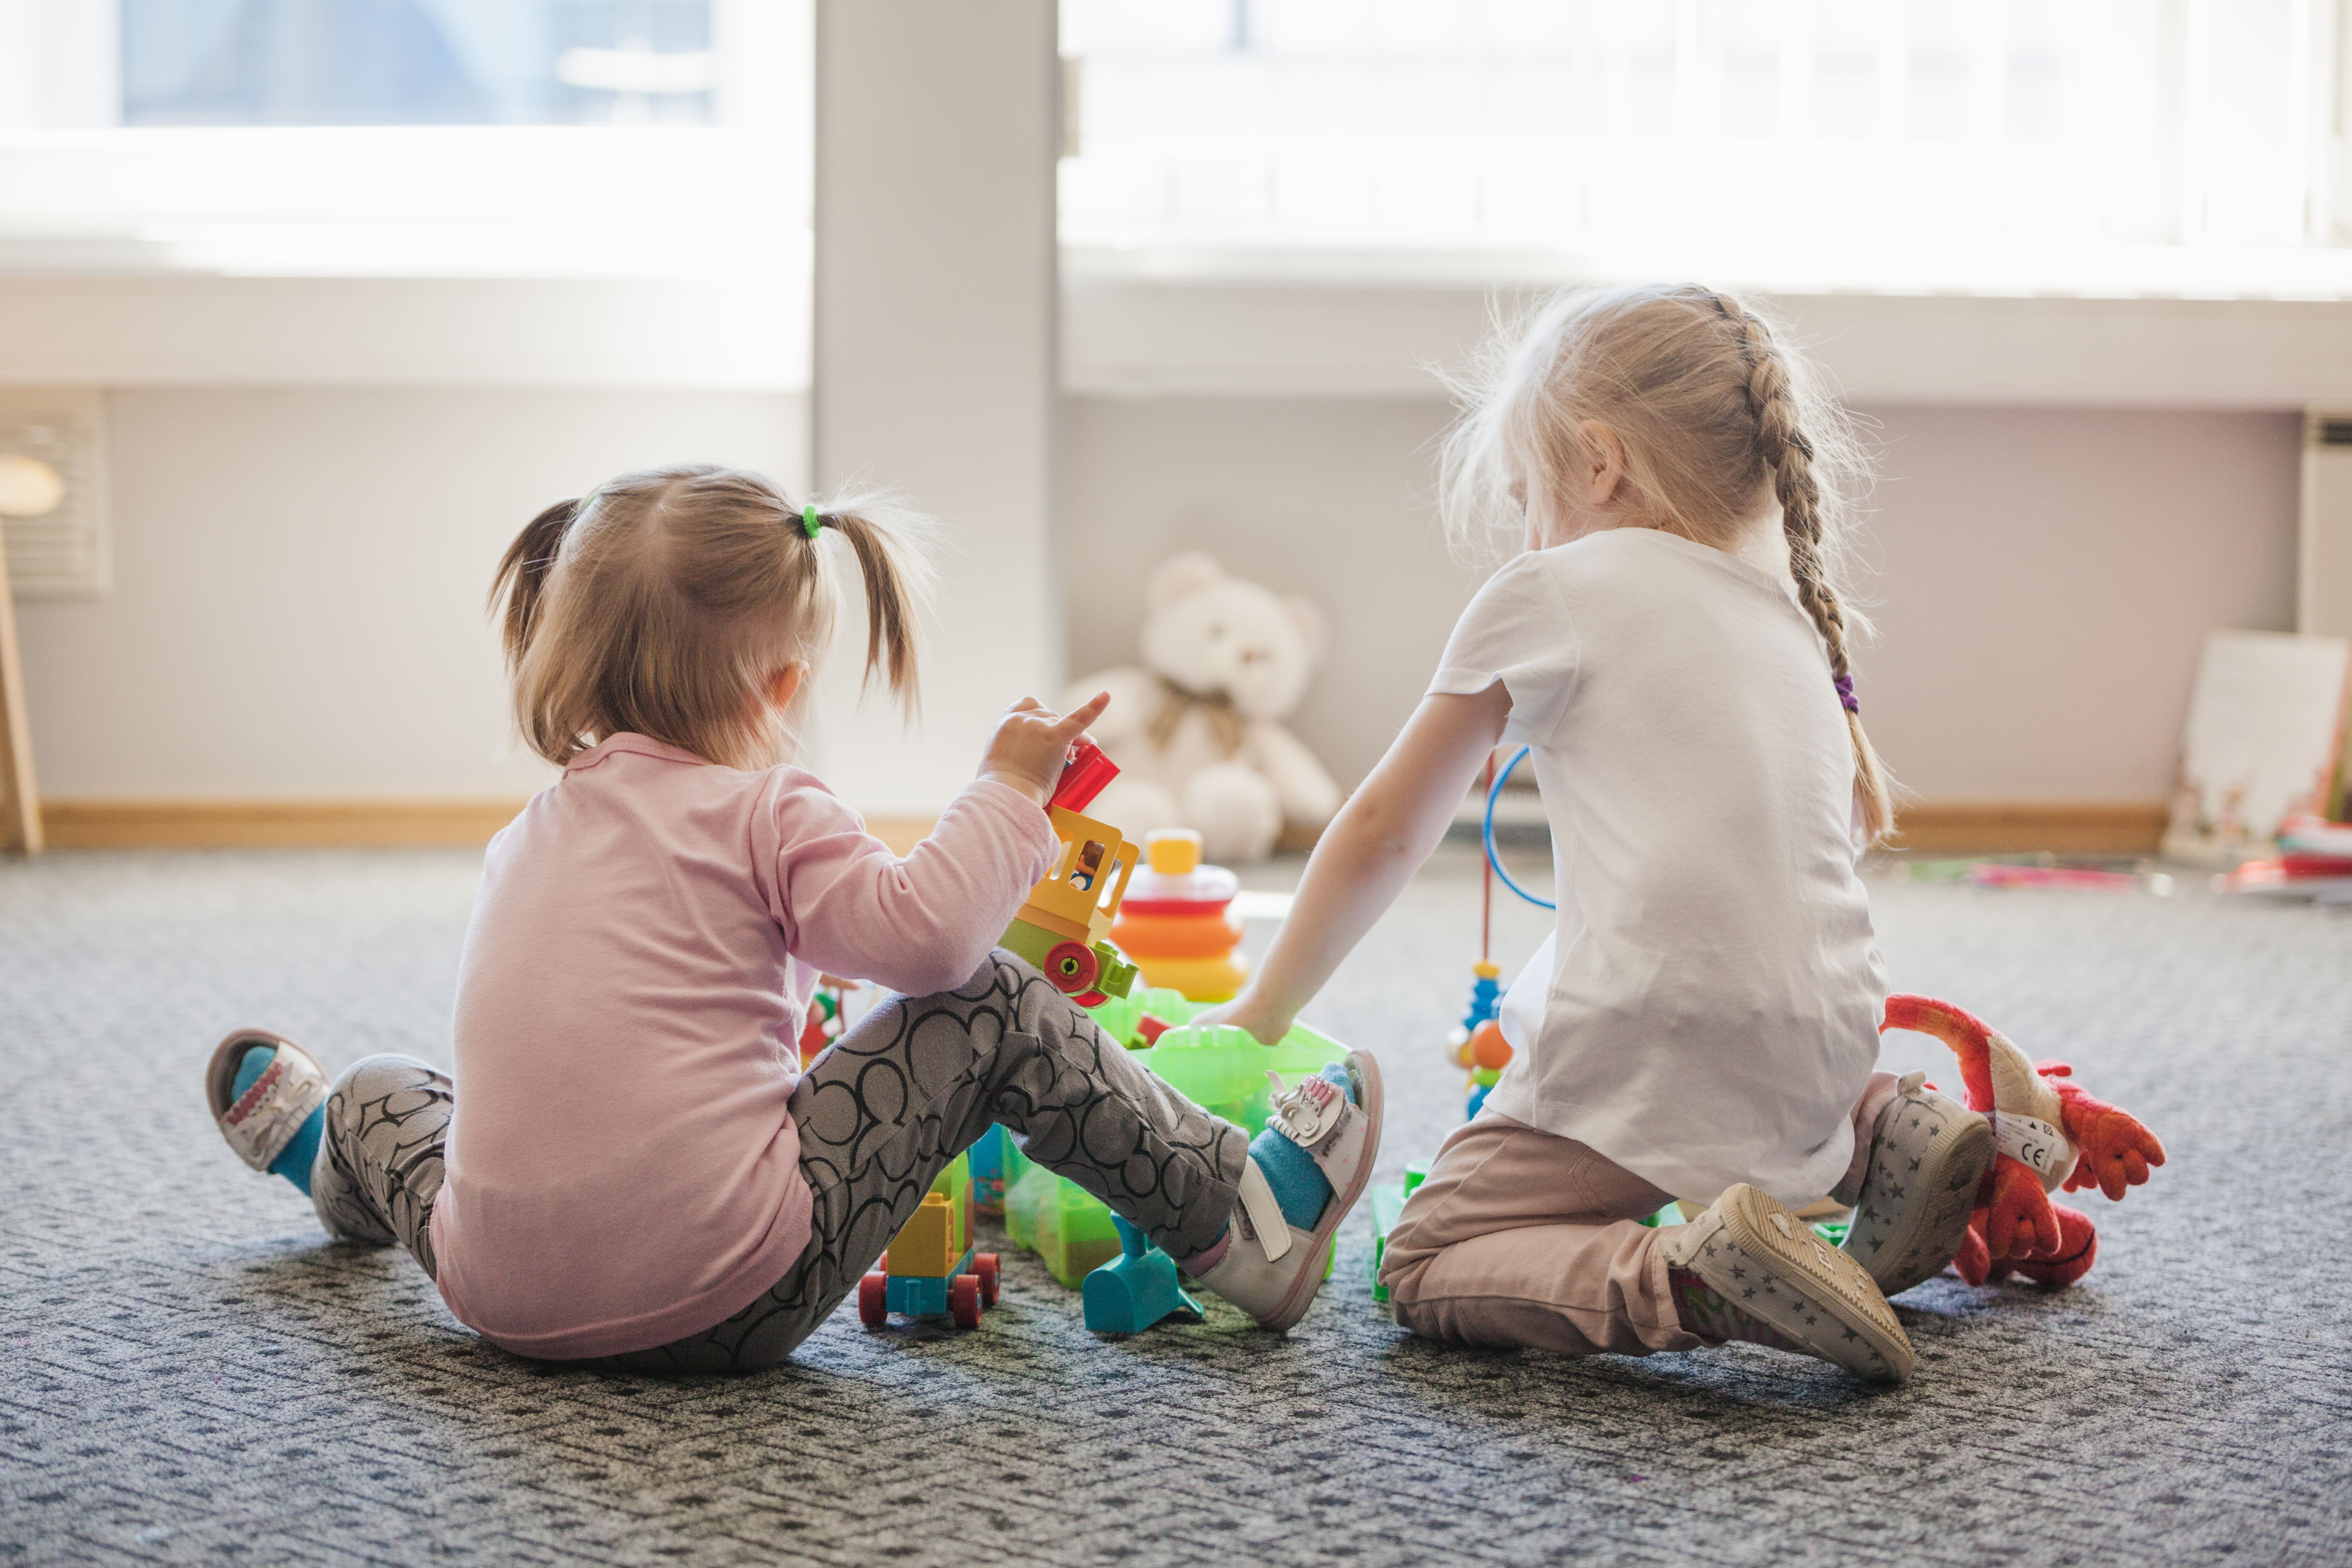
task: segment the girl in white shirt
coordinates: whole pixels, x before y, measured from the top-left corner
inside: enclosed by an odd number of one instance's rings
[[[1553,834],[1559,927],[1509,989],[1500,1020],[1516,1053],[1479,1117],[1449,1138],[1389,1237],[1382,1272],[1399,1323],[1442,1341],[1635,1354],[1744,1340],[1832,1360],[1864,1376],[1899,1381],[1914,1357],[1885,1298],[1940,1270],[1956,1252],[1993,1144],[1984,1120],[1910,1080],[1873,1072],[1886,984],[1854,855],[1891,826],[1888,784],[1861,727],[1834,572],[1853,442],[1803,363],[1748,306],[1705,288],[1676,286],[1575,292],[1554,300],[1472,389],[1446,451],[1445,506],[1457,537],[1501,522],[1522,544],[1464,613],[1426,696],[1388,754],[1326,833],[1266,963],[1221,1018],[1276,1040],[1438,843],[1466,788],[1497,743],[1528,746]],[[1858,1207],[1846,1252],[1831,1249],[1790,1211],[1827,1195]],[[1689,1224],[1654,1229],[1638,1223],[1675,1197],[1710,1206]]]

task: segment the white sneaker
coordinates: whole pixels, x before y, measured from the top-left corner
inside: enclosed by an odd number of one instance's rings
[[[262,1029],[239,1029],[229,1034],[215,1049],[206,1071],[207,1103],[220,1131],[236,1154],[253,1170],[267,1173],[327,1095],[329,1087],[320,1066],[294,1042]],[[275,1058],[246,1092],[232,1102],[230,1097],[237,1069],[248,1050],[274,1047]]]
[[[1958,1254],[1983,1177],[1996,1155],[1993,1131],[1986,1118],[1923,1086],[1924,1074],[1908,1074],[1874,1128],[1865,1181],[1843,1250],[1870,1273],[1884,1295],[1890,1298],[1940,1272]]]
[[[1311,1231],[1290,1226],[1255,1159],[1246,1160],[1225,1256],[1197,1278],[1202,1287],[1238,1307],[1265,1328],[1286,1331],[1304,1315],[1324,1279],[1333,1234],[1366,1188],[1377,1155],[1384,1111],[1381,1079],[1375,1060],[1367,1052],[1350,1051],[1343,1061],[1351,1083],[1347,1092],[1318,1076],[1285,1089],[1276,1074],[1274,1110],[1267,1125],[1300,1146],[1312,1157],[1333,1189]]]

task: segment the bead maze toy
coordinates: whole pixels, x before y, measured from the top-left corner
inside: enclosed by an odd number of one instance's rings
[[[1190,1322],[1201,1322],[1205,1315],[1199,1302],[1182,1289],[1178,1268],[1165,1251],[1150,1244],[1141,1231],[1122,1216],[1112,1217],[1122,1247],[1121,1256],[1088,1272],[1080,1289],[1085,1326],[1095,1333],[1138,1334],[1172,1317]]]
[[[1239,951],[1244,928],[1231,908],[1239,889],[1238,878],[1226,868],[1202,864],[1202,835],[1189,828],[1148,833],[1145,842],[1149,868],[1139,872],[1129,887],[1111,934],[1116,946],[1137,961],[1148,985],[1177,991],[1193,1003],[1227,1001],[1238,994],[1248,973],[1248,963]]]
[[[892,1312],[917,1319],[948,1317],[961,1329],[979,1327],[983,1310],[998,1300],[1000,1275],[998,1255],[974,1251],[971,1181],[966,1158],[961,1154],[941,1173],[886,1249],[881,1268],[862,1277],[858,1287],[860,1320],[869,1328],[883,1327]]]
[[[1138,863],[1138,850],[1111,825],[1083,816],[1082,811],[1119,770],[1092,742],[1080,742],[1048,803],[1048,814],[1063,850],[1004,931],[999,945],[1034,964],[1056,988],[1088,1008],[1128,994],[1137,975],[1137,968],[1106,940]]]
[[[1497,776],[1491,754],[1485,769],[1486,808],[1483,826],[1482,893],[1480,956],[1474,966],[1474,984],[1470,1002],[1461,1025],[1448,1034],[1447,1058],[1466,1070],[1465,1119],[1475,1118],[1513,1056],[1513,1048],[1504,1036],[1497,1016],[1500,999],[1499,969],[1490,958],[1494,883],[1498,873],[1512,890],[1540,905],[1501,869],[1494,836],[1495,805],[1512,769],[1528,753],[1525,747]]]

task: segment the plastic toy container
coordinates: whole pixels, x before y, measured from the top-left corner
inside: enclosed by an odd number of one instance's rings
[[[1307,1026],[1295,1026],[1277,1046],[1264,1047],[1244,1030],[1226,1026],[1198,1030],[1173,1019],[1179,1025],[1161,1035],[1154,1046],[1135,1055],[1148,1070],[1212,1112],[1244,1128],[1252,1137],[1264,1129],[1271,1110],[1272,1086],[1266,1076],[1269,1069],[1281,1074],[1286,1084],[1344,1058],[1347,1047]]]
[[[1187,1001],[1180,993],[1169,989],[1138,987],[1125,996],[1113,996],[1088,1010],[1090,1016],[1114,1039],[1139,1048],[1149,1042],[1142,1038],[1139,1027],[1147,1016],[1167,1025],[1175,1026],[1197,1012],[1202,1005]]]

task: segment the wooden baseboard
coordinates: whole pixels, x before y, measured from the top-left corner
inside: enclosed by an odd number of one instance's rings
[[[49,845],[60,847],[410,847],[482,845],[520,809],[522,800],[184,800],[67,798],[43,801],[41,816]],[[2167,819],[2162,802],[1975,802],[1922,801],[1901,811],[1897,847],[1913,853],[2054,851],[2077,853],[2153,854]],[[935,818],[877,817],[868,829],[902,854],[931,830]]]
[[[42,801],[41,816],[49,846],[61,848],[299,847],[476,847],[485,844],[521,809],[523,799],[454,800],[244,800],[67,799]],[[902,855],[931,830],[932,818],[877,818],[868,828]]]
[[[894,853],[903,856],[911,851],[915,845],[929,835],[937,825],[937,817],[879,817],[867,819],[867,831],[888,846]]]
[[[521,799],[463,800],[233,800],[76,799],[44,800],[42,813],[48,842],[54,847],[378,847],[480,846],[513,817],[524,803]]]
[[[2155,855],[2168,815],[2162,801],[1972,802],[1927,800],[1912,803],[1898,812],[1896,848],[1912,853],[2011,853],[2038,851],[2083,854]]]

